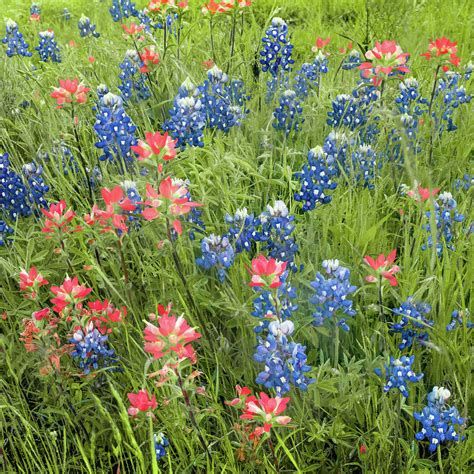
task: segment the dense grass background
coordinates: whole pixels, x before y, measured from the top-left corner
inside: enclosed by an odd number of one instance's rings
[[[231,24],[225,16],[216,21],[217,65],[245,81],[252,96],[249,115],[242,127],[225,135],[207,133],[204,149],[188,149],[167,167],[173,175],[191,180],[193,199],[204,203],[204,219],[210,232],[224,233],[224,215],[244,206],[257,215],[276,199],[283,199],[297,216],[298,263],[304,263],[304,271],[294,276],[302,304],[296,317],[297,339],[308,346],[308,362],[315,367],[316,381],[305,394],[292,389],[289,415],[294,419],[290,428],[277,430],[274,441],[281,472],[434,472],[440,469],[439,460],[413,439],[417,428],[411,414],[421,407],[434,384],[450,387],[453,401],[464,417],[472,416],[474,406],[472,368],[474,359],[472,336],[464,330],[453,335],[443,331],[454,308],[472,306],[473,250],[466,237],[458,240],[456,250],[437,260],[433,251],[420,251],[426,236],[414,220],[401,220],[398,210],[405,205],[396,191],[398,184],[414,181],[451,191],[453,181],[473,169],[472,146],[474,123],[470,110],[460,110],[456,118],[459,129],[435,144],[434,163],[428,166],[426,152],[407,160],[407,167],[394,175],[386,169],[373,192],[339,184],[331,204],[302,215],[292,196],[298,185],[291,176],[304,162],[308,149],[320,144],[329,131],[325,118],[332,99],[339,93],[349,93],[357,82],[357,73],[345,72],[334,78],[337,60],[330,61],[330,71],[323,79],[320,97],[311,97],[305,107],[304,131],[286,141],[271,128],[272,107],[258,104],[265,91],[265,77],[254,83],[252,69],[265,27],[273,16],[281,16],[289,22],[297,65],[312,58],[311,48],[316,36],[331,36],[335,45],[345,46],[344,34],[361,43],[389,38],[397,40],[412,56],[411,66],[427,97],[433,84],[433,68],[419,57],[430,38],[444,35],[459,42],[459,55],[467,62],[474,43],[468,29],[474,15],[471,1],[325,1],[295,0],[288,2],[261,0],[246,14],[244,32],[230,61],[228,39]],[[105,373],[97,384],[75,378],[61,387],[56,379],[39,377],[37,368],[18,340],[22,318],[31,315],[31,306],[18,292],[18,268],[35,265],[50,282],[61,283],[66,273],[66,262],[40,234],[41,225],[32,219],[17,223],[13,248],[0,248],[0,309],[9,315],[0,324],[0,464],[6,472],[152,472],[153,465],[146,432],[134,431],[126,413],[126,393],[142,387],[144,357],[142,338],[143,321],[158,303],[172,302],[195,326],[204,327],[211,336],[197,344],[202,384],[206,386],[207,397],[197,399],[198,421],[212,455],[204,454],[177,393],[166,393],[172,402],[157,409],[158,426],[170,439],[169,455],[158,467],[164,472],[276,472],[272,456],[264,446],[253,460],[237,461],[236,413],[222,402],[233,398],[236,383],[253,387],[257,366],[252,360],[255,342],[250,313],[253,292],[247,287],[249,256],[238,256],[224,286],[194,264],[200,245],[183,236],[177,246],[198,311],[191,308],[167,246],[158,251],[156,243],[165,237],[159,225],[147,225],[141,238],[124,241],[131,284],[126,288],[117,254],[109,241],[98,238],[92,246],[78,233],[68,241],[69,258],[80,281],[95,289],[94,295],[128,307],[129,317],[113,345],[123,362],[123,373]],[[41,25],[28,24],[29,1],[1,0],[0,17],[13,17],[31,45],[37,45],[36,32],[53,27],[62,49],[62,64],[41,64],[34,58],[0,60],[0,151],[8,152],[15,167],[34,159],[38,151],[50,151],[55,140],[64,139],[74,150],[73,129],[48,95],[59,78],[80,77],[94,90],[100,82],[116,92],[120,62],[127,47],[119,24],[113,23],[107,10],[110,2],[43,0]],[[338,258],[352,270],[354,285],[363,286],[362,256],[388,251],[396,247],[400,256],[400,286],[385,295],[385,307],[394,308],[411,294],[431,304],[436,327],[432,339],[435,348],[415,351],[426,378],[411,388],[411,396],[397,412],[397,396],[382,394],[382,382],[372,372],[384,360],[377,343],[384,329],[373,306],[376,301],[375,289],[364,286],[355,296],[357,313],[349,334],[342,334],[338,369],[331,366],[332,338],[329,331],[313,328],[308,304],[309,284],[325,258]],[[179,85],[188,75],[197,84],[206,76],[200,62],[210,57],[208,21],[195,9],[187,14],[180,62],[171,47],[159,70],[158,98],[127,110],[142,132],[159,129]],[[67,178],[45,168],[51,201],[63,198],[81,215],[89,210],[85,193],[70,174]],[[464,443],[442,450],[444,472],[474,472],[474,431],[469,421]],[[92,111],[88,105],[79,112],[81,142],[91,165],[97,161]],[[81,12],[92,18],[102,35],[96,42],[80,39],[76,24]],[[472,195],[459,191],[454,195],[468,222],[473,220]],[[104,172],[104,185],[110,187],[124,179],[112,170]],[[59,16],[66,5],[74,16],[68,25]],[[15,113],[22,100],[32,100],[34,106]],[[34,79],[28,70],[31,61],[39,68]],[[396,338],[392,338],[389,354],[397,354]],[[363,457],[357,451],[362,443],[369,449]],[[86,59],[91,53],[97,59],[93,67]],[[100,254],[102,266],[97,265],[94,250]],[[65,46],[73,38],[79,48]]]

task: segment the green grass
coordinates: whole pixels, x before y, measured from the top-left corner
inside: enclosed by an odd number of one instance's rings
[[[420,409],[433,385],[447,386],[462,416],[473,417],[473,335],[464,330],[447,334],[444,329],[454,308],[472,308],[473,248],[467,237],[459,235],[455,250],[438,259],[433,251],[420,251],[427,236],[420,227],[414,204],[404,219],[397,211],[408,206],[395,190],[400,183],[412,184],[414,178],[424,185],[450,191],[454,180],[473,170],[472,140],[474,129],[471,110],[464,106],[454,117],[460,129],[435,142],[433,163],[429,165],[426,151],[407,158],[404,169],[384,169],[374,191],[340,183],[330,204],[304,214],[292,197],[298,186],[292,175],[302,167],[309,148],[320,145],[330,130],[325,118],[333,98],[356,87],[357,73],[336,73],[337,61],[332,59],[318,97],[310,97],[304,107],[305,121],[302,132],[285,140],[271,126],[272,106],[264,104],[265,77],[253,80],[252,67],[266,26],[274,15],[288,20],[298,66],[312,57],[311,48],[317,36],[331,36],[333,44],[343,48],[346,35],[360,42],[392,38],[413,55],[410,64],[425,96],[430,94],[434,73],[432,65],[418,57],[431,38],[444,35],[459,42],[459,53],[465,64],[474,45],[469,27],[474,15],[471,1],[329,1],[297,0],[281,2],[259,0],[246,15],[244,31],[237,44],[234,59],[229,59],[229,20],[218,18],[215,30],[218,65],[246,82],[252,96],[245,124],[226,135],[206,131],[205,148],[184,150],[167,168],[171,175],[189,179],[194,200],[204,203],[203,217],[210,233],[225,233],[224,215],[244,206],[257,215],[277,199],[285,201],[296,218],[296,235],[300,250],[297,260],[305,268],[292,278],[299,291],[300,308],[295,318],[295,340],[304,344],[317,381],[304,393],[292,388],[288,413],[293,421],[289,427],[276,429],[272,435],[278,467],[266,443],[244,461],[238,461],[237,411],[222,403],[233,398],[236,383],[260,390],[254,381],[259,368],[252,360],[255,344],[247,255],[238,255],[224,285],[195,265],[200,246],[183,235],[176,246],[196,309],[192,306],[174,265],[169,244],[158,249],[156,244],[167,236],[157,222],[146,223],[141,234],[124,239],[124,253],[131,281],[127,287],[113,238],[75,234],[67,240],[67,256],[80,282],[94,288],[94,298],[107,298],[128,308],[127,322],[111,340],[122,361],[123,372],[104,373],[95,382],[80,378],[39,377],[37,356],[26,352],[19,338],[22,320],[37,308],[21,297],[18,287],[18,270],[35,265],[52,284],[61,284],[67,272],[66,254],[56,254],[55,245],[41,234],[41,223],[31,218],[17,221],[13,247],[0,247],[0,313],[7,311],[6,320],[0,320],[0,465],[7,473],[116,473],[270,472],[411,472],[440,472],[440,460],[413,438],[419,427],[410,414]],[[49,94],[60,78],[80,77],[93,90],[102,82],[116,93],[120,62],[127,47],[119,24],[113,23],[107,9],[109,2],[44,0],[41,25],[27,24],[29,1],[1,0],[0,17],[13,17],[31,45],[38,44],[34,32],[53,27],[62,49],[62,64],[40,64],[35,53],[32,59],[3,58],[0,63],[0,152],[8,152],[16,170],[61,139],[76,148],[68,115],[56,109]],[[160,403],[156,413],[155,431],[163,431],[171,441],[167,458],[154,465],[148,425],[136,430],[126,411],[128,404],[126,394],[145,385],[153,391],[152,381],[144,381],[143,322],[159,303],[169,302],[208,335],[196,343],[200,384],[206,387],[207,396],[193,398],[198,424],[211,454],[205,454],[176,388],[154,389]],[[422,367],[425,379],[411,387],[411,396],[398,407],[398,396],[382,392],[382,382],[372,372],[390,354],[399,354],[396,336],[388,338],[385,354],[379,347],[386,325],[378,319],[376,288],[364,285],[363,256],[385,252],[398,248],[401,284],[384,295],[384,306],[394,308],[411,295],[432,305],[432,348],[416,349],[418,372]],[[206,76],[201,62],[210,57],[208,22],[195,9],[187,15],[179,62],[172,44],[158,71],[157,98],[128,109],[141,137],[145,131],[159,129],[180,83],[188,76],[197,84]],[[352,282],[360,287],[354,298],[357,313],[348,334],[340,334],[339,364],[333,368],[334,337],[330,330],[311,326],[310,284],[325,258],[337,258],[352,270]],[[79,216],[90,211],[87,194],[72,175],[66,177],[45,166],[45,179],[51,184],[50,201],[64,198]],[[464,432],[465,442],[442,449],[443,472],[464,473],[474,472],[474,433],[470,419]],[[80,143],[90,165],[100,156],[95,146],[91,101],[79,111]],[[93,19],[102,35],[96,42],[80,39],[75,23],[82,12]],[[473,221],[472,194],[452,191],[468,223]],[[111,187],[127,178],[103,167],[103,186]],[[59,18],[65,5],[74,17],[68,25]],[[389,129],[394,119],[386,109],[381,116]],[[23,100],[31,100],[32,106],[15,112]],[[360,457],[358,447],[366,444],[368,453]],[[92,67],[86,59],[91,54],[97,59]],[[73,38],[79,48],[65,46]],[[32,61],[38,69],[33,76],[30,70]]]

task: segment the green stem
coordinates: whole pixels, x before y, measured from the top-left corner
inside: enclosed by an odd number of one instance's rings
[[[441,446],[442,445],[438,444],[437,449],[437,455],[438,463],[440,471],[441,474],[444,474],[444,470],[442,457],[441,452]]]
[[[339,328],[337,324],[337,319],[335,315],[334,316],[334,332],[335,330],[334,339],[334,356],[333,367],[337,369],[338,365],[339,355],[339,346],[340,342],[339,337]]]

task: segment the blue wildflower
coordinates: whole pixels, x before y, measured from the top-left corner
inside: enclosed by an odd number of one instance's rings
[[[243,251],[249,252],[255,239],[256,226],[260,224],[259,220],[255,218],[253,214],[249,214],[246,208],[241,209],[237,209],[233,217],[226,213],[225,219],[226,223],[230,224],[227,234],[234,244],[236,253],[240,253]]]
[[[40,5],[36,2],[32,2],[30,8],[30,16],[35,16],[39,17],[41,13],[41,9]]]
[[[119,77],[121,82],[118,88],[121,92],[121,96],[125,103],[126,102],[132,100],[138,102],[138,101],[148,99],[151,95],[150,89],[146,84],[146,75],[140,72],[140,69],[144,64],[136,50],[127,50],[124,59],[119,66],[121,70]]]
[[[123,21],[124,18],[128,18],[131,16],[138,16],[139,13],[135,6],[135,3],[130,0],[112,0],[112,6],[109,10],[114,22]]]
[[[210,236],[206,237],[201,240],[201,249],[202,255],[196,259],[197,265],[207,270],[216,267],[217,271],[217,277],[220,282],[225,281],[226,270],[231,267],[234,261],[234,250],[227,237],[211,234]]]
[[[344,59],[341,66],[343,70],[351,70],[357,68],[361,63],[361,57],[360,52],[356,50],[352,50]]]
[[[452,331],[459,327],[464,327],[464,326],[468,329],[474,329],[474,322],[469,321],[470,313],[468,309],[462,311],[454,310],[451,315],[451,319],[450,323],[446,327],[446,331]]]
[[[288,38],[288,27],[285,21],[280,18],[273,18],[270,26],[267,30],[264,37],[262,38],[263,48],[260,52],[260,63],[264,72],[269,71],[274,78],[282,71],[286,72],[290,71],[294,61],[291,57],[293,47]]]
[[[159,460],[164,457],[167,453],[165,447],[166,449],[169,445],[169,440],[165,437],[163,433],[160,433],[156,434],[156,433],[152,436],[154,436],[154,440],[156,459]]]
[[[192,146],[203,147],[203,131],[206,125],[206,113],[201,100],[200,92],[188,78],[180,87],[177,96],[174,98],[173,107],[169,112],[171,117],[164,123],[164,130],[169,132],[172,137],[178,140],[177,144],[183,151],[187,145]]]
[[[293,131],[297,132],[301,129],[301,125],[305,119],[301,116],[302,112],[302,108],[301,103],[294,90],[288,89],[281,94],[279,98],[279,104],[275,109],[273,113],[274,120],[272,126],[277,130],[284,131],[287,136]]]
[[[28,49],[29,45],[25,41],[22,34],[19,31],[17,23],[10,19],[6,19],[6,33],[4,38],[1,39],[2,43],[7,45],[6,53],[9,58],[15,55],[19,55],[27,57],[31,57],[32,53]]]
[[[3,246],[7,245],[10,241],[11,240],[11,236],[14,232],[13,228],[12,228],[4,221],[0,219],[0,247]]]
[[[68,8],[64,8],[62,13],[62,17],[65,21],[69,21],[71,18],[71,14]]]
[[[415,438],[420,441],[426,439],[429,443],[429,450],[432,452],[436,451],[441,444],[452,441],[457,442],[464,439],[456,430],[456,426],[462,427],[466,423],[464,419],[460,417],[458,410],[454,407],[450,407],[446,405],[446,400],[451,396],[450,391],[442,387],[435,386],[430,394],[428,394],[428,404],[423,408],[421,412],[414,412],[413,417],[422,424],[422,429],[415,434]]]
[[[311,287],[316,291],[309,301],[316,306],[313,316],[313,325],[322,327],[327,320],[332,320],[345,331],[349,331],[349,327],[346,322],[347,317],[339,318],[342,316],[352,317],[357,313],[352,307],[353,302],[347,298],[352,293],[358,288],[350,283],[350,270],[340,265],[338,260],[324,260],[322,265],[325,270],[327,277],[318,272],[315,281],[311,282]]]
[[[397,323],[393,323],[391,327],[391,332],[400,333],[402,337],[402,341],[399,345],[400,350],[411,347],[416,342],[424,346],[429,339],[429,329],[434,326],[434,321],[427,319],[426,315],[431,312],[431,306],[423,302],[418,302],[414,301],[413,297],[409,297],[406,301],[402,303],[398,309],[391,309],[394,314],[401,316],[401,320]]]
[[[385,378],[384,392],[387,392],[393,389],[398,389],[403,396],[407,398],[409,395],[408,386],[408,382],[415,383],[421,380],[424,375],[423,373],[417,374],[413,371],[412,366],[413,365],[415,356],[413,355],[409,357],[403,355],[400,359],[396,358],[390,357],[389,365],[385,364],[385,375],[383,375],[381,370],[377,368],[374,370],[377,375]]]
[[[45,30],[47,31],[39,32],[40,41],[39,45],[35,48],[43,62],[50,60],[57,63],[61,62],[60,50],[55,40],[54,32],[50,30]]]
[[[96,118],[94,129],[98,137],[98,141],[94,145],[104,153],[100,157],[101,161],[115,162],[119,167],[128,166],[133,164],[135,156],[130,146],[138,144],[135,135],[136,127],[129,116],[125,112],[122,99],[118,96],[111,93],[107,93],[99,100],[99,109]]]
[[[461,179],[456,179],[454,183],[454,186],[456,190],[460,190],[467,191],[474,187],[474,175],[466,174],[465,173]]]
[[[74,346],[71,356],[78,361],[80,367],[85,375],[89,374],[93,370],[108,366],[116,362],[116,356],[115,351],[108,346],[108,336],[102,334],[90,324],[87,328],[77,330],[73,335],[69,342]]]
[[[304,63],[301,68],[297,73],[295,77],[295,82],[294,89],[299,99],[304,99],[319,88],[321,74],[326,74],[328,71],[328,59],[326,55],[320,51],[312,63]]]
[[[85,15],[81,15],[81,16],[78,22],[79,33],[81,37],[89,37],[91,36],[96,38],[100,37],[100,32],[99,34],[96,30],[96,25],[91,23],[91,22],[90,18],[86,17]]]

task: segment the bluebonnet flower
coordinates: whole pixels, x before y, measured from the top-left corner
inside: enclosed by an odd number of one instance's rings
[[[127,219],[129,223],[133,223],[139,226],[139,220],[136,216],[136,214],[141,214],[143,207],[142,202],[142,198],[138,191],[136,182],[127,180],[120,183],[120,185],[124,191],[126,195],[135,206],[135,209],[128,211],[121,210],[123,211],[120,213],[127,215]]]
[[[14,220],[20,217],[26,217],[32,215],[32,203],[30,200],[30,194],[22,179],[22,177],[11,168],[8,154],[0,155],[0,211]]]
[[[96,90],[97,96],[99,100],[103,97],[108,93],[110,92],[108,86],[104,84],[99,84],[99,85]],[[94,110],[97,110],[97,108],[94,108]]]
[[[0,219],[0,247],[8,244],[11,238],[11,236],[14,232],[13,228],[12,228],[4,221]]]
[[[279,100],[279,104],[275,109],[273,113],[274,120],[272,124],[274,129],[284,131],[287,136],[293,131],[297,132],[301,129],[301,125],[304,121],[304,119],[301,115],[302,111],[301,103],[294,90],[288,89],[281,94]]]
[[[226,214],[225,219],[226,223],[230,224],[227,234],[232,241],[235,247],[235,251],[238,253],[245,251],[249,252],[252,248],[252,244],[255,240],[256,227],[260,224],[259,220],[255,218],[253,214],[248,214],[246,207],[241,209],[237,209],[233,217],[232,215]]]
[[[318,146],[308,152],[307,162],[303,167],[302,171],[294,174],[299,179],[301,186],[301,190],[294,195],[295,200],[303,204],[303,211],[313,210],[318,204],[326,204],[332,201],[332,197],[326,192],[337,188],[337,183],[333,180],[339,173],[339,166],[345,166],[347,151],[347,139],[343,133],[331,132],[326,138],[323,147]]]
[[[62,17],[65,21],[69,21],[71,18],[71,14],[68,8],[64,8],[62,13]]]
[[[413,365],[415,356],[413,355],[409,357],[403,355],[400,359],[391,357],[389,365],[385,364],[385,372],[384,376],[379,368],[374,369],[375,373],[380,377],[385,377],[384,393],[394,389],[398,389],[403,396],[407,398],[409,395],[408,386],[408,382],[415,383],[421,380],[424,375],[423,373],[417,374],[413,371],[412,366]]]
[[[466,216],[457,212],[457,203],[449,192],[444,192],[439,195],[437,200],[434,201],[434,218],[436,226],[436,232],[435,236],[432,227],[432,211],[426,211],[425,216],[427,223],[423,225],[423,229],[428,233],[427,243],[422,245],[423,250],[430,248],[434,245],[436,238],[436,251],[438,256],[442,256],[444,247],[454,251],[453,238],[456,224],[463,222]]]
[[[35,2],[32,2],[30,8],[30,16],[39,18],[39,17],[41,13],[41,8],[39,4]]]
[[[166,449],[169,445],[169,440],[165,437],[163,433],[160,433],[156,434],[156,433],[152,436],[154,436],[154,440],[156,459],[159,460],[164,457],[167,453],[165,447]]]
[[[352,131],[363,126],[367,121],[367,112],[365,108],[361,106],[360,102],[356,99],[346,94],[339,94],[332,102],[332,111],[328,112],[327,124],[334,128],[343,126],[348,128]]]
[[[178,23],[179,15],[176,13],[169,13],[164,17],[164,21],[157,22],[156,28],[164,30],[166,26],[167,33],[177,37],[178,31],[183,26],[179,26],[179,21]]]
[[[400,333],[402,337],[401,343],[399,345],[400,350],[411,347],[416,342],[424,346],[429,339],[429,334],[428,330],[434,325],[434,321],[427,319],[426,315],[431,312],[431,306],[423,302],[418,302],[414,301],[413,297],[409,297],[406,301],[402,303],[398,309],[392,309],[394,314],[401,316],[401,320],[397,323],[393,323],[391,327],[391,332]]]
[[[144,26],[144,31],[149,34],[152,34],[151,28],[155,29],[159,27],[159,24],[153,24],[152,18],[149,15],[149,10],[146,8],[141,9],[143,10],[139,10],[137,14],[135,15],[138,21],[141,26]]]
[[[407,113],[418,117],[424,115],[428,110],[428,106],[429,102],[427,98],[422,97],[419,89],[419,82],[414,78],[410,77],[399,83],[399,94],[395,101],[398,107],[400,113]]]
[[[267,211],[263,212],[259,217],[260,229],[254,233],[254,240],[264,243],[263,250],[268,252],[269,256],[282,262],[288,262],[290,267],[293,271],[297,270],[294,260],[295,256],[299,249],[294,237],[292,235],[295,229],[294,221],[295,217],[289,214],[288,208],[282,200],[276,200],[273,206],[267,204]]]
[[[112,6],[109,10],[114,22],[122,21],[124,18],[128,18],[131,16],[138,16],[138,11],[135,6],[135,3],[130,0],[112,0]]]
[[[415,438],[420,441],[424,439],[430,442],[429,449],[432,453],[437,450],[441,443],[452,441],[458,442],[465,438],[459,435],[456,430],[456,425],[460,427],[466,423],[464,419],[460,417],[458,410],[454,407],[450,407],[446,405],[446,400],[451,396],[450,391],[442,387],[435,386],[430,394],[428,394],[428,404],[423,408],[421,412],[414,412],[413,417],[422,424],[422,429],[415,434]]]
[[[126,102],[131,100],[138,101],[148,99],[151,95],[150,90],[146,84],[146,75],[140,72],[140,69],[144,64],[136,50],[127,50],[124,59],[119,66],[121,70],[119,77],[121,84],[117,87],[121,92],[122,99]]]
[[[295,288],[291,285],[288,279],[290,273],[286,270],[280,277],[281,284],[278,288],[274,296],[271,291],[253,287],[257,294],[253,301],[253,307],[252,316],[259,319],[258,325],[253,328],[257,334],[267,330],[272,321],[285,321],[291,318],[298,308],[297,304],[292,301],[297,297]]]
[[[459,83],[462,79],[462,75],[451,71],[445,72],[445,77],[439,79],[435,94],[433,100],[432,111],[432,115],[435,121],[437,130],[440,136],[446,130],[449,132],[456,130],[457,128],[453,121],[453,117],[454,113],[460,106],[470,102],[472,97],[466,93],[466,88]]]
[[[304,63],[295,77],[295,82],[294,89],[298,97],[301,99],[308,97],[310,93],[316,91],[319,87],[321,74],[325,74],[329,71],[327,66],[328,60],[327,56],[320,50],[312,63]]]
[[[288,38],[288,27],[285,21],[280,18],[273,18],[270,26],[267,30],[264,37],[262,38],[263,48],[260,52],[260,63],[264,72],[269,71],[274,78],[282,71],[286,72],[290,71],[294,61],[291,57],[293,47]]]
[[[278,397],[290,390],[290,384],[304,391],[307,390],[308,385],[316,380],[307,377],[306,375],[312,368],[306,364],[307,358],[305,351],[305,347],[298,343],[290,342],[287,337],[293,332],[294,327],[290,320],[282,323],[275,321],[269,325],[269,333],[266,338],[259,337],[254,360],[265,365],[264,370],[257,375],[256,382],[265,386],[266,388],[275,390]]]
[[[241,124],[241,121],[245,114],[244,108],[234,103],[231,94],[232,93],[237,101],[242,101],[243,97],[243,93],[236,88],[241,86],[241,80],[238,85],[228,85],[229,80],[228,76],[216,66],[215,66],[207,72],[208,79],[198,88],[202,95],[201,98],[204,112],[205,110],[207,121],[207,126],[211,128],[217,128],[227,133],[231,127]]]
[[[86,376],[93,370],[108,366],[116,362],[116,356],[115,351],[108,346],[108,336],[100,333],[96,327],[95,329],[91,323],[86,328],[76,330],[69,342],[74,346],[71,356],[78,361],[80,367]]]
[[[464,174],[462,178],[463,179],[456,179],[454,183],[454,186],[456,190],[460,190],[467,191],[474,187],[474,175],[466,174]]]
[[[357,68],[361,63],[361,57],[360,52],[356,50],[352,50],[344,59],[341,66],[343,70],[351,70]]]
[[[96,30],[96,25],[91,23],[91,22],[90,18],[86,17],[85,15],[81,15],[81,16],[78,22],[79,33],[81,37],[89,37],[91,36],[96,38],[100,37],[100,32],[99,34]]]
[[[469,321],[470,313],[468,309],[462,311],[454,310],[451,315],[451,319],[450,323],[446,327],[446,331],[452,331],[459,327],[464,327],[464,326],[468,329],[474,329],[474,322]]]
[[[23,165],[22,172],[27,181],[28,197],[30,202],[40,208],[48,208],[49,204],[44,196],[49,190],[49,186],[45,184],[43,177],[42,178],[43,169],[41,165],[38,165],[34,162]]]
[[[217,277],[220,282],[225,281],[226,271],[234,263],[234,250],[227,237],[211,234],[210,236],[202,239],[201,244],[201,249],[202,255],[196,259],[197,265],[207,270],[216,267],[217,271]]]
[[[470,60],[465,66],[463,77],[463,79],[467,81],[470,80],[472,73],[474,69],[474,65]]]
[[[7,19],[5,23],[6,25],[6,34],[4,38],[1,39],[2,43],[7,45],[6,53],[9,58],[15,55],[19,55],[27,57],[31,57],[32,55],[28,48],[30,46],[25,41],[22,34],[19,31],[17,23],[11,19]]]
[[[116,162],[121,168],[124,164],[129,166],[134,162],[135,156],[130,147],[137,144],[137,140],[135,136],[136,127],[129,116],[125,112],[122,99],[118,96],[111,93],[107,93],[99,100],[99,109],[96,118],[94,129],[98,137],[98,141],[94,145],[104,153],[100,157],[100,161],[105,161]]]
[[[356,183],[363,183],[363,185],[369,189],[373,189],[376,176],[376,170],[381,167],[381,162],[377,160],[377,155],[373,148],[369,145],[361,144],[358,148],[352,152],[352,168],[345,170],[347,174],[352,175]]]
[[[55,40],[55,36],[53,30],[47,30],[39,33],[40,41],[39,45],[35,49],[37,50],[40,57],[43,62],[50,60],[57,63],[61,62],[60,50]]]
[[[173,107],[169,112],[171,117],[164,123],[164,130],[169,132],[172,137],[177,140],[177,146],[184,150],[187,145],[203,147],[203,131],[206,125],[206,114],[201,99],[200,92],[188,78],[180,87],[177,96],[174,98]]]
[[[315,281],[311,282],[311,286],[315,292],[309,301],[316,306],[313,316],[313,325],[322,327],[327,320],[332,320],[345,331],[349,331],[349,327],[347,324],[347,318],[342,316],[352,317],[357,313],[352,307],[353,302],[347,298],[352,293],[358,288],[350,283],[350,270],[340,265],[339,260],[324,260],[322,265],[326,273],[327,277],[318,272]]]

